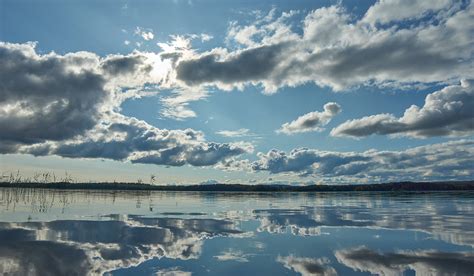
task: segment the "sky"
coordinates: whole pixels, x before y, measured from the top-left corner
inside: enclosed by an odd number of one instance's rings
[[[77,181],[140,181],[158,184],[239,183],[248,184],[286,184],[297,185],[320,184],[374,183],[396,181],[425,181],[474,179],[474,8],[470,1],[433,0],[337,1],[250,1],[146,0],[58,1],[0,0],[0,162],[2,178],[18,172],[26,178],[45,172],[54,173],[59,178],[69,175]]]

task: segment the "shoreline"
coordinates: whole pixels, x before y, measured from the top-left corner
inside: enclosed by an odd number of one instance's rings
[[[0,188],[21,188],[44,189],[77,190],[98,190],[137,191],[171,191],[178,192],[182,191],[187,192],[279,192],[284,193],[317,192],[395,192],[399,191],[404,192],[453,191],[474,191],[474,180],[468,181],[416,182],[400,182],[373,184],[328,185],[317,185],[301,186],[279,185],[263,184],[257,185],[235,184],[184,185],[157,185],[133,183],[111,183],[107,182],[99,183],[80,183],[60,182],[48,183],[22,182],[16,183],[0,182]]]

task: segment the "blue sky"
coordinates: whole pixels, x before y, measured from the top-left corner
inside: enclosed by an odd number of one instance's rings
[[[7,131],[0,138],[2,143],[0,159],[3,176],[19,169],[26,177],[41,171],[52,171],[61,176],[68,170],[78,181],[99,180],[135,181],[139,178],[147,181],[152,173],[157,175],[157,183],[197,183],[213,180],[229,183],[341,183],[419,180],[471,179],[474,172],[470,163],[473,158],[473,70],[474,42],[473,9],[470,1],[436,1],[428,5],[423,1],[232,1],[20,1],[0,0],[0,58],[5,64],[0,92],[0,124]]]

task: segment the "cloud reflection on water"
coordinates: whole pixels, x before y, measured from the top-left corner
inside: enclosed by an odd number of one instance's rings
[[[420,251],[406,251],[383,253],[364,247],[359,248],[336,251],[335,255],[339,262],[357,271],[364,271],[380,275],[402,275],[405,270],[414,270],[417,275],[472,275],[474,271],[474,253],[462,252],[441,252],[432,250],[428,251],[424,250]]]
[[[149,259],[162,257],[185,260],[198,258],[201,253],[203,240],[220,236],[244,237],[246,233],[237,229],[235,224],[229,221],[209,219],[146,218],[137,216],[131,216],[121,221],[110,220],[98,221],[61,220],[46,222],[0,223],[0,237],[2,241],[0,245],[0,270],[1,274],[12,273],[19,275],[70,275],[101,274],[105,272],[124,267],[135,266]]]
[[[275,269],[280,273],[287,273],[335,275],[343,269],[367,273],[397,275],[411,269],[420,274],[472,274],[474,265],[474,230],[471,225],[474,218],[473,193],[461,193],[382,194],[378,193],[284,194],[190,193],[82,192],[35,190],[0,189],[0,274],[23,275],[93,275],[141,265],[150,260],[171,260],[176,263],[163,267],[156,267],[155,272],[168,274],[179,273],[189,275],[191,268],[185,266],[186,261],[213,266],[265,267]],[[393,250],[377,248],[377,243],[367,243],[361,246],[347,245],[343,241],[336,243],[321,243],[338,229],[353,229],[372,231],[377,235],[387,229],[401,232],[399,240],[410,239],[406,232],[420,232],[439,243],[429,243],[434,248],[399,248],[392,243]],[[292,242],[304,241],[293,248],[277,244],[282,237]],[[315,246],[314,256],[303,249]],[[227,243],[237,237],[240,241],[233,245]],[[218,247],[212,240],[221,240]],[[377,241],[382,245],[384,236]],[[206,247],[210,242],[215,247]],[[247,242],[251,247],[243,247]]]

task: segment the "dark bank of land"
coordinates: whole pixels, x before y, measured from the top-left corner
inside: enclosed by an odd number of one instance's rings
[[[155,191],[196,191],[211,192],[215,191],[224,192],[228,191],[231,192],[321,192],[344,191],[451,191],[474,190],[474,180],[468,181],[430,182],[398,182],[375,184],[332,185],[311,185],[305,186],[273,185],[269,184],[259,185],[229,184],[191,185],[155,185],[135,183],[82,183],[60,182],[47,183],[25,182],[18,182],[14,183],[8,182],[0,182],[0,187],[33,188],[58,189],[91,190],[132,190]]]

